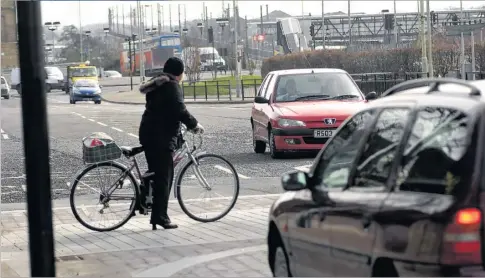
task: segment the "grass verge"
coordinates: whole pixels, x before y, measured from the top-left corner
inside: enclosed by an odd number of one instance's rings
[[[184,98],[190,98],[194,96],[199,97],[211,96],[211,98],[218,95],[227,97],[230,91],[235,91],[236,85],[236,81],[234,76],[224,76],[213,80],[209,80],[201,81],[191,84],[188,82],[183,82],[182,86],[184,93]],[[241,78],[243,89],[249,93],[253,94],[256,89],[258,88],[262,81],[261,76],[252,75],[242,75]]]

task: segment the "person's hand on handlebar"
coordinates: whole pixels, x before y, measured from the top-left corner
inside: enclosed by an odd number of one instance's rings
[[[204,128],[199,122],[196,127],[194,129],[190,130],[192,133],[197,134],[203,134],[204,132]]]

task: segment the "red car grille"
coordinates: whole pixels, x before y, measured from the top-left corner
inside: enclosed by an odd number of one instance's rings
[[[325,144],[328,140],[330,138],[321,138],[307,137],[303,137],[303,142],[304,140],[305,144]]]

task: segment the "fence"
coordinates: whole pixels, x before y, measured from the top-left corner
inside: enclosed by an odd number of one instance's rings
[[[221,101],[219,100],[250,100],[255,97],[262,82],[262,78],[256,78],[252,79],[246,79],[242,80],[241,95],[237,97],[236,92],[235,80],[231,79],[226,80],[200,81],[195,83],[187,82],[182,83],[184,99]],[[388,89],[404,81],[421,78],[428,77],[428,73],[415,72],[401,73],[395,73],[386,72],[382,73],[374,73],[352,74],[350,75],[364,94],[371,92],[376,92],[378,96]],[[485,72],[474,72],[472,73],[467,73],[467,80],[470,80],[472,75],[475,74],[475,80],[485,79]]]
[[[262,82],[262,78],[255,78],[253,79],[245,79],[241,80],[241,92],[240,96],[237,96],[236,89],[236,83],[234,79],[221,80],[201,81],[193,83],[194,82],[182,82],[182,87],[184,99],[203,100],[219,101],[220,100],[246,100],[254,98]]]
[[[475,77],[475,80],[481,80],[485,79],[485,72],[480,72],[474,71],[476,72],[466,72],[466,80],[473,80],[473,77]]]
[[[375,92],[379,95],[388,89],[402,82],[409,80],[421,78],[430,76],[426,73],[422,73],[418,72],[412,73],[374,73],[354,74],[350,74],[359,87],[364,94],[371,92]]]

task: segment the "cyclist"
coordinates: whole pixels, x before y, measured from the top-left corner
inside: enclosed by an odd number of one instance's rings
[[[145,154],[148,165],[148,171],[155,173],[153,189],[153,195],[154,197],[150,222],[153,230],[156,230],[156,225],[160,225],[165,229],[173,229],[178,227],[176,224],[172,223],[167,213],[169,199],[174,172],[173,158],[173,152],[177,149],[180,136],[180,123],[187,125],[187,129],[195,133],[203,133],[204,129],[185,107],[181,88],[179,84],[182,80],[184,71],[184,65],[181,59],[174,57],[170,57],[164,65],[163,73],[151,79],[140,86],[140,92],[146,95],[146,107],[141,120],[139,131],[139,140],[144,149]]]

